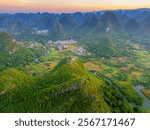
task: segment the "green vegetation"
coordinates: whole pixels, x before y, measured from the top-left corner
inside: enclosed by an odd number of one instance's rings
[[[58,52],[53,48],[51,48],[51,53],[50,54],[46,56],[43,56],[39,59],[42,61],[49,61],[55,56],[57,56]]]
[[[139,14],[135,10],[134,14],[137,14],[133,19],[129,12],[123,11],[126,16],[122,20],[120,13],[106,12],[104,14],[98,13],[81,13],[57,15],[53,14],[32,14],[2,15],[0,19],[5,19],[5,24],[1,20],[0,28],[12,33],[13,37],[10,33],[0,32],[0,112],[149,112],[150,106],[146,105],[150,103],[150,100],[145,97],[141,92],[141,88],[145,96],[149,97],[150,81],[150,70],[149,31],[149,17],[143,16],[143,25],[147,25],[145,29],[139,22],[141,18],[137,20]],[[14,38],[20,39],[17,42]],[[16,18],[18,22],[14,22]],[[8,23],[9,27],[5,27]],[[135,86],[140,86],[140,88]]]
[[[5,69],[7,68],[19,66],[23,66],[27,64],[32,61],[33,61],[34,56],[33,52],[32,52],[29,50],[25,48],[20,44],[19,44],[15,41],[13,39],[11,35],[7,33],[0,33],[0,71]]]
[[[123,95],[124,94],[126,96],[129,101],[135,103],[137,105],[141,106],[143,102],[143,101],[142,97],[139,96],[137,92],[135,92],[134,88],[131,86],[124,85],[126,86],[122,86],[120,89]]]
[[[42,76],[37,78],[28,76],[21,72],[15,69],[11,69],[1,72],[0,77],[1,75],[0,85],[3,90],[1,90],[0,99],[0,111],[3,112],[133,112],[132,106],[125,102],[123,98],[117,91],[117,90],[101,78],[97,78],[93,75],[85,70],[85,69],[80,62],[69,59],[65,59],[60,62],[52,71]],[[10,82],[5,83],[6,79]]]
[[[112,42],[110,38],[106,37],[101,37],[103,38],[99,39],[99,41],[96,41],[89,44],[89,46],[88,46],[90,51],[94,53],[97,57],[110,57],[117,56],[119,54],[119,50],[117,50],[117,48]]]
[[[115,80],[123,81],[127,81],[128,77],[128,74],[123,72],[117,73],[117,76],[115,78],[117,79]]]
[[[143,73],[140,77],[140,82],[139,80],[140,84],[142,84],[144,86],[146,87],[144,88],[150,88],[150,71],[148,70],[147,70],[144,72]]]

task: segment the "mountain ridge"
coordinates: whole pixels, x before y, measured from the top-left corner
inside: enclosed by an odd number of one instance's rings
[[[62,61],[50,72],[41,77],[35,78],[32,82],[30,77],[24,75],[22,78],[23,84],[19,88],[17,84],[15,88],[10,89],[6,92],[0,96],[0,104],[6,104],[4,105],[0,105],[0,111],[3,112],[133,112],[131,105],[127,104],[121,96],[114,88],[106,84],[104,80],[96,77],[90,73],[84,68],[80,62],[70,58],[67,58]],[[23,73],[13,69],[2,72],[0,75],[3,75],[3,73],[15,72],[15,75],[19,75]],[[28,84],[24,84],[24,77],[26,77],[25,80],[28,80]],[[4,80],[0,80],[1,88],[3,85]],[[5,86],[9,86],[6,83]],[[7,104],[7,100],[10,102]],[[107,91],[109,88],[110,92]],[[7,74],[7,79],[9,76]],[[110,100],[112,100],[111,102],[110,104]],[[17,76],[16,79],[17,81]]]

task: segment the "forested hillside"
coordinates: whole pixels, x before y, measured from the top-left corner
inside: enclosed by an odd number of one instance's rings
[[[94,75],[86,71],[82,64],[77,61],[70,59],[65,59],[56,66],[53,71],[46,74],[40,77],[31,77],[18,70],[14,69],[9,69],[0,73],[1,78],[0,81],[1,90],[0,88],[0,111],[3,112],[132,112],[134,111],[132,107],[129,103],[126,103],[124,98],[119,93],[117,89],[106,83],[103,79],[95,77]]]

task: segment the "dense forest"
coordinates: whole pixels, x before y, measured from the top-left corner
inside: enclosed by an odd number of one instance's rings
[[[131,104],[126,102],[123,96],[118,92],[117,88],[113,87],[102,78],[100,77],[96,77],[85,69],[79,61],[75,61],[71,59],[64,59],[57,65],[53,71],[46,74],[40,77],[29,76],[22,72],[16,69],[9,69],[4,71],[0,73],[1,78],[0,81],[0,111],[3,112],[138,112],[132,106]]]

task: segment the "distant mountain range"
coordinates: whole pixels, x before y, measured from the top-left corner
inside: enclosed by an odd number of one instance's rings
[[[150,9],[138,9],[134,10],[116,10],[102,11],[83,13],[79,12],[75,13],[64,13],[60,14],[44,13],[32,13],[24,14],[26,13],[8,14],[0,14],[0,30],[3,31],[7,31],[11,33],[17,38],[23,39],[28,38],[32,38],[40,35],[44,37],[52,40],[56,40],[74,38],[89,37],[93,38],[93,36],[98,37],[103,33],[103,34],[112,33],[126,33],[130,35],[140,36],[149,36],[150,28]]]

